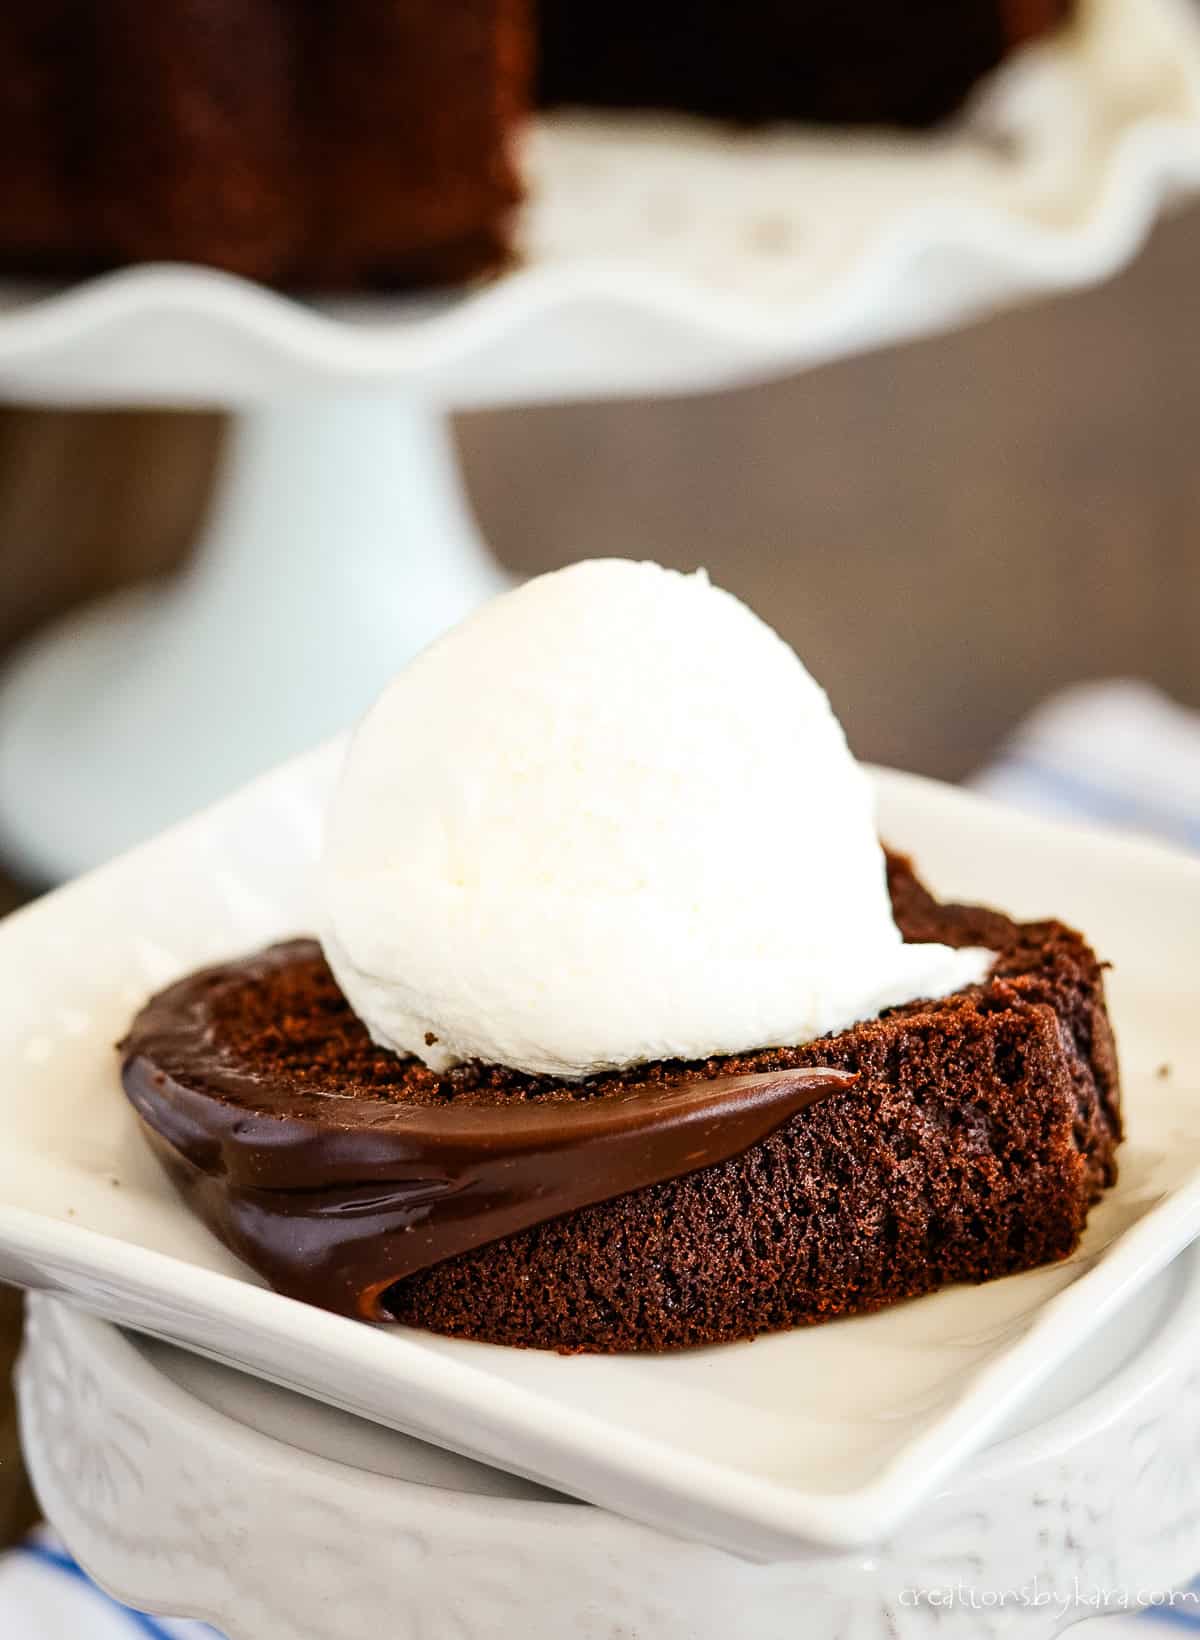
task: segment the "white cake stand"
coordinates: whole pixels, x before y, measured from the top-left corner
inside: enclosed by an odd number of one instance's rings
[[[1200,1252],[1192,1248],[1135,1299],[1102,1337],[1068,1363],[1025,1414],[914,1517],[895,1541],[861,1552],[759,1566],[555,1495],[515,1478],[88,1317],[51,1296],[31,1295],[18,1390],[26,1460],[43,1509],[82,1564],[119,1599],[150,1611],[206,1618],[235,1640],[359,1640],[368,1635],[543,1640],[644,1636],[662,1640],[781,1640],[800,1635],[843,1640],[929,1640],[948,1632],[965,1640],[1043,1640],[1090,1616],[1167,1603],[1200,1563]],[[1195,1617],[1200,1605],[1184,1596],[1174,1610]]]
[[[734,137],[695,121],[555,119],[531,133],[523,266],[486,288],[408,301],[299,303],[233,278],[189,267],[142,267],[64,291],[0,290],[0,395],[25,403],[224,406],[240,412],[217,501],[193,567],[169,585],[108,600],[39,635],[16,658],[0,691],[0,846],[32,879],[56,880],[98,862],[354,718],[390,673],[432,637],[505,582],[464,505],[442,415],[448,408],[692,390],[785,371],[954,323],[993,306],[1102,279],[1132,256],[1165,198],[1200,184],[1200,23],[1189,0],[1084,0],[1077,30],[1009,67],[955,131],[925,138],[831,138],[791,132]]]

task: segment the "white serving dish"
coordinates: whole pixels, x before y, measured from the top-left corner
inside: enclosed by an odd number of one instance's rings
[[[789,1557],[814,1544],[848,1546],[890,1533],[1086,1337],[1200,1230],[1200,1033],[1194,994],[1200,942],[1200,863],[1179,853],[1016,815],[951,788],[893,773],[878,774],[882,834],[914,854],[939,891],[993,901],[1023,915],[1055,913],[1084,927],[1113,965],[1111,996],[1123,1059],[1129,1128],[1119,1185],[1096,1210],[1080,1251],[1063,1265],[977,1288],[958,1288],[875,1316],[723,1348],[663,1357],[562,1358],[353,1323],[268,1292],[185,1211],[146,1151],[119,1090],[113,1044],[145,994],[193,966],[311,926],[310,869],[336,746],[291,763],[198,817],[0,924],[0,1054],[7,1071],[0,1097],[0,1276],[74,1295],[97,1313],[644,1521],[762,1559]]]

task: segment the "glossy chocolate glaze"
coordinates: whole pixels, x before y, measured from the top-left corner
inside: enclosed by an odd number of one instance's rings
[[[154,998],[139,1014],[122,1046],[122,1082],[152,1147],[192,1209],[234,1251],[282,1293],[349,1316],[386,1321],[386,1289],[422,1269],[534,1225],[736,1156],[816,1100],[851,1086],[857,1078],[846,1071],[806,1068],[630,1086],[592,1099],[486,1104],[419,1104],[302,1088],[235,1062],[214,1029],[211,998],[223,984],[254,978],[291,959],[302,946],[281,944],[253,957],[191,975]]]

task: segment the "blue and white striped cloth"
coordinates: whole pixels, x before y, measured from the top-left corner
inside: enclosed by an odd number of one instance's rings
[[[89,1578],[50,1531],[40,1526],[19,1545],[0,1556],[0,1635],[5,1640],[223,1640],[216,1630],[201,1622],[157,1617],[138,1612],[110,1598]]]
[[[1193,849],[1200,849],[1200,714],[1178,705],[1149,684],[1131,680],[1111,680],[1077,686],[1049,699],[1026,719],[993,762],[968,783],[979,792],[1039,813],[1135,831]]]
[[[1134,830],[1200,849],[1200,714],[1189,712],[1147,685],[1129,680],[1082,685],[1048,701],[1022,725],[996,760],[969,782],[976,789],[1025,809]],[[0,1558],[0,1640],[223,1640],[212,1627],[195,1621],[154,1617],[126,1608],[99,1591],[50,1532],[42,1527]],[[1148,1640],[1150,1625],[1200,1636],[1200,1602],[1194,1605],[1149,1608],[1140,1617],[1118,1616],[1086,1621],[1071,1631],[1082,1640]],[[276,1640],[273,1636],[239,1636],[237,1640]]]

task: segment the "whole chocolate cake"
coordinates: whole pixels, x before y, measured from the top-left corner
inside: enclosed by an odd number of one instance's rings
[[[734,1340],[877,1308],[954,1282],[987,1280],[1068,1255],[1095,1199],[1114,1179],[1121,1128],[1117,1067],[1098,960],[1080,935],[1055,921],[1020,925],[991,910],[935,902],[902,857],[888,859],[893,912],[906,940],[989,947],[997,956],[988,980],[937,1002],[910,1004],[830,1038],[698,1063],[664,1062],[572,1084],[473,1062],[441,1074],[377,1047],[347,1004],[314,941],[300,941],[194,976],[161,995],[140,1014],[122,1046],[124,1085],[151,1143],[184,1194],[213,1230],[284,1293],[345,1312],[503,1344],[594,1351],[662,1350]],[[777,1118],[723,1139],[721,1160],[688,1168],[673,1154],[674,1175],[628,1189],[640,1163],[626,1158],[598,1187],[603,1198],[565,1212],[551,1170],[533,1169],[543,1193],[517,1233],[501,1233],[514,1191],[485,1190],[438,1242],[436,1179],[449,1153],[427,1142],[445,1113],[532,1105],[568,1106],[560,1131],[582,1102],[612,1105],[635,1088],[688,1088],[808,1067],[850,1074],[785,1093]],[[597,1165],[585,1131],[562,1173],[577,1180]],[[407,1117],[417,1116],[418,1144],[389,1152]],[[461,1171],[442,1193],[462,1190]],[[478,1149],[464,1171],[478,1173]]]
[[[0,268],[70,277],[134,261],[191,260],[289,287],[401,287],[462,280],[499,267],[510,253],[513,209],[521,194],[514,145],[540,58],[539,94],[544,102],[673,109],[746,121],[781,119],[928,123],[948,113],[1008,50],[1060,22],[1073,0],[794,0],[699,0],[358,0],[38,0],[11,0],[0,13]]]

